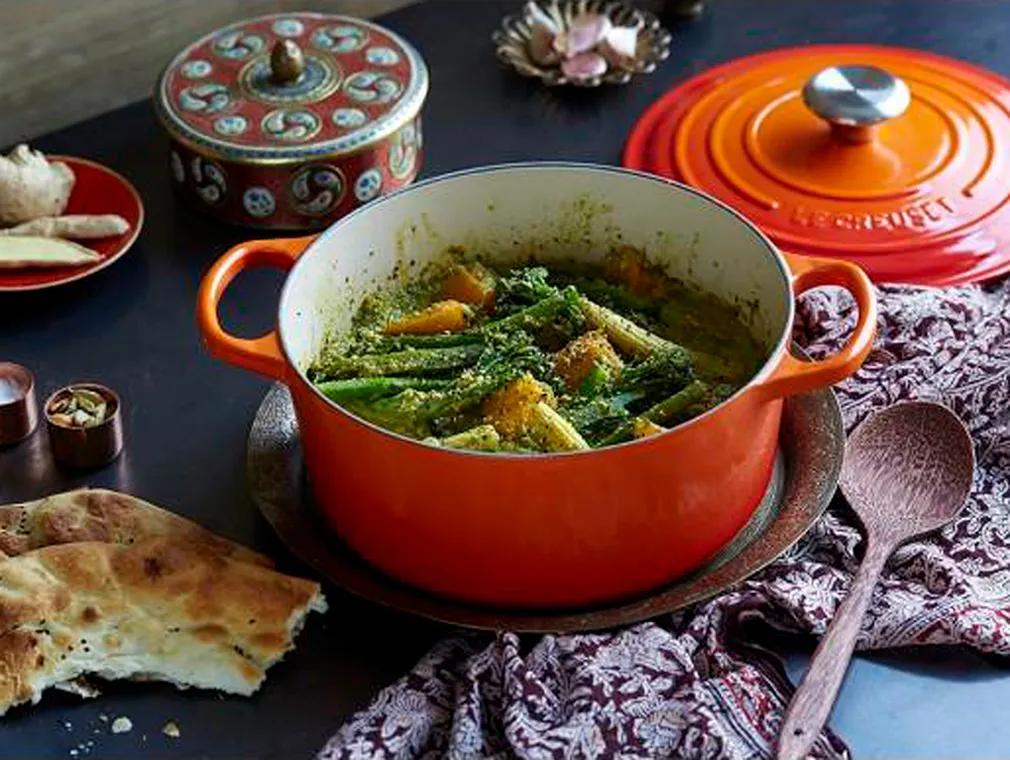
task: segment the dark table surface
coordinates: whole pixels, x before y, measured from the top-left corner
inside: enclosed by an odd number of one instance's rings
[[[36,294],[0,295],[0,358],[24,363],[36,373],[39,395],[77,379],[97,379],[119,390],[124,402],[127,449],[119,462],[92,474],[74,477],[52,468],[44,432],[0,454],[0,501],[18,501],[82,485],[117,487],[179,511],[230,537],[277,555],[286,570],[305,572],[275,541],[247,495],[244,474],[246,434],[266,385],[251,375],[213,361],[200,350],[192,312],[200,276],[219,253],[253,233],[217,224],[188,210],[170,194],[165,142],[147,103],[140,103],[33,141],[46,151],[81,155],[107,163],[133,180],[147,204],[147,224],[135,248],[116,265],[80,283]],[[618,164],[624,137],[643,108],[676,81],[724,60],[769,48],[815,42],[875,42],[930,49],[1010,74],[1005,42],[1010,36],[1010,4],[969,0],[713,0],[702,20],[675,26],[672,58],[654,74],[625,87],[582,92],[547,91],[498,67],[487,37],[503,15],[521,4],[517,2],[442,2],[410,7],[385,17],[384,22],[418,46],[431,68],[432,91],[425,110],[427,176],[463,167],[516,160],[559,158]],[[412,664],[446,628],[384,610],[330,588],[331,612],[310,621],[294,652],[270,673],[264,689],[250,700],[153,684],[112,684],[101,699],[85,702],[53,692],[37,707],[14,710],[0,722],[0,758],[66,757],[81,742],[94,741],[81,757],[289,758],[310,756],[347,716]],[[1010,684],[999,666],[966,652],[937,649],[857,657],[832,721],[860,758],[1010,758],[1004,718]],[[222,310],[227,324],[245,335],[264,331],[273,321],[279,275],[253,271],[231,289]],[[766,641],[785,654],[794,677],[802,670],[811,641],[769,636]],[[98,716],[129,715],[135,727],[130,734],[110,735]],[[169,740],[159,730],[171,718],[181,726],[182,738]]]

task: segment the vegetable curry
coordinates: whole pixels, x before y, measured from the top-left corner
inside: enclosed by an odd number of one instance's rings
[[[752,335],[735,307],[666,275],[637,249],[625,246],[609,253],[600,265],[552,264],[549,269],[531,262],[504,269],[492,269],[456,251],[448,263],[431,267],[408,285],[369,294],[363,301],[347,334],[328,341],[310,372],[310,377],[329,399],[378,426],[443,447],[502,452],[558,452],[597,448],[658,434],[712,408],[746,384],[767,356],[767,351]]]

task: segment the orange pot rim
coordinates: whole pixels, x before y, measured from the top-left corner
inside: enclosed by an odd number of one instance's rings
[[[530,161],[488,165],[455,171],[418,182],[377,199],[342,218],[311,240],[288,273],[280,295],[277,313],[280,326],[280,315],[284,312],[290,284],[304,256],[335,234],[350,220],[402,194],[421,190],[429,186],[474,174],[517,169],[555,169],[560,168],[597,170],[636,177],[667,186],[673,186],[714,204],[748,227],[767,251],[772,254],[782,276],[786,303],[786,328],[762,366],[747,383],[731,396],[702,414],[653,436],[624,442],[596,449],[559,452],[493,452],[439,447],[381,427],[351,412],[325,396],[292,359],[282,330],[278,329],[279,344],[285,361],[300,382],[310,387],[312,392],[330,406],[360,426],[426,450],[456,456],[481,457],[520,461],[544,461],[563,458],[598,455],[614,449],[655,443],[677,432],[689,430],[715,414],[771,374],[791,341],[790,330],[795,318],[795,304],[790,285],[792,274],[785,258],[767,235],[735,209],[702,191],[679,182],[636,170],[584,162],[550,161]]]

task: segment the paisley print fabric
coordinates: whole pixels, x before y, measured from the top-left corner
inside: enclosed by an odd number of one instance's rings
[[[757,619],[783,630],[821,635],[849,584],[862,540],[849,515],[836,504],[798,545],[774,564],[716,598],[671,615],[615,632],[526,638],[505,631],[494,636],[465,634],[443,641],[403,677],[347,722],[320,752],[319,759],[448,757],[455,758],[728,758],[732,760],[771,757],[784,708],[793,690],[777,657],[750,644],[740,624]],[[975,438],[978,467],[974,491],[963,514],[939,535],[901,548],[887,566],[863,626],[858,646],[864,649],[931,644],[963,644],[989,653],[1010,654],[1010,426],[1010,285],[943,290],[885,287],[879,290],[882,317],[876,347],[861,371],[837,389],[849,430],[871,411],[907,398],[933,399],[947,404],[965,420]],[[826,289],[806,296],[800,305],[795,338],[817,357],[838,348],[854,322],[854,306],[846,294]],[[845,757],[841,739],[825,731],[813,751],[816,758]]]

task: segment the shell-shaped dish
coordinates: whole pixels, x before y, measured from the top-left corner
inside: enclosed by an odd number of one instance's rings
[[[498,59],[524,76],[538,78],[547,86],[570,85],[584,87],[594,87],[603,84],[626,84],[634,75],[651,73],[669,54],[671,36],[654,14],[625,2],[607,0],[530,0],[519,15],[505,16],[500,27],[492,36]],[[613,27],[628,27],[637,29],[634,57],[622,61],[620,65],[609,64],[603,74],[581,78],[568,77],[562,70],[561,61],[540,64],[531,53],[531,43],[535,36],[541,35],[545,24],[550,24],[561,30],[569,30],[574,19],[585,14],[599,14],[607,17]],[[542,44],[542,40],[536,40],[533,45]]]

